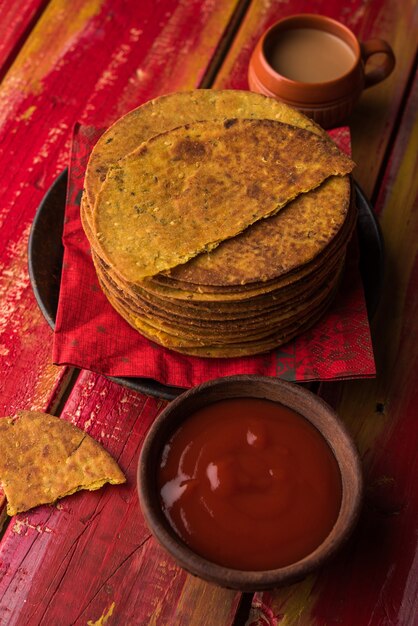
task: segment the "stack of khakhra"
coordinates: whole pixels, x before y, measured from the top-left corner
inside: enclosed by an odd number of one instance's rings
[[[103,134],[93,150],[87,168],[81,211],[83,226],[90,243],[99,282],[113,308],[142,335],[166,347],[183,353],[208,357],[229,357],[261,353],[284,343],[313,325],[323,314],[334,297],[343,268],[347,244],[355,224],[356,212],[351,197],[350,173],[354,163],[339,151],[323,130],[300,113],[278,102],[251,92],[198,90],[167,95],[149,102],[124,116]]]

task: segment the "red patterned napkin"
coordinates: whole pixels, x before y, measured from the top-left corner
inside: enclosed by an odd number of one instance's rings
[[[69,175],[69,182],[63,239],[64,247],[64,259],[53,349],[53,361],[57,364],[69,364],[108,375],[122,377],[147,377],[168,385],[188,387],[216,377],[242,373],[260,374],[298,381],[327,380],[374,376],[375,367],[365,301],[358,266],[358,256],[355,245],[351,246],[344,278],[336,300],[323,318],[310,330],[286,345],[265,354],[247,358],[217,359],[189,357],[161,347],[146,339],[128,325],[112,308],[99,288],[90,254],[89,246],[80,222],[79,207],[86,164],[91,150],[102,131],[90,127],[76,126],[74,133]],[[347,128],[332,130],[333,138],[343,151],[350,152],[350,136]]]

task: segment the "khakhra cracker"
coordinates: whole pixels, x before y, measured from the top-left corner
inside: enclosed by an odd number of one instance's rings
[[[52,503],[61,498],[80,490],[95,490],[101,488],[105,483],[118,484],[126,482],[126,478],[116,462],[106,450],[90,436],[78,428],[62,419],[43,413],[28,411],[22,411],[15,417],[0,418],[0,485],[4,491],[7,501],[7,513],[11,516],[39,505]]]
[[[96,235],[105,256],[127,281],[136,282],[186,262],[200,253],[214,249],[223,241],[235,236],[259,220],[274,214],[300,194],[316,188],[331,175],[344,175],[351,171],[353,164],[334,144],[308,131],[271,120],[232,119],[224,121],[214,120],[197,122],[160,134],[146,142],[136,151],[110,168],[97,200],[94,213]]]

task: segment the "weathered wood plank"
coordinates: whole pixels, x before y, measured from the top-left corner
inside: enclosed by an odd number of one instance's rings
[[[140,448],[147,430],[164,403],[158,400],[130,391],[93,374],[84,371],[71,394],[62,417],[82,428],[97,440],[117,459],[127,478],[127,484],[116,487],[107,487],[95,492],[82,492],[61,500],[56,506],[43,506],[13,518],[0,545],[0,623],[26,625],[85,624],[96,621],[112,609],[111,624],[194,624],[214,626],[231,624],[240,594],[215,587],[193,578],[177,567],[150,536],[139,507],[136,480],[136,472]]]
[[[37,205],[56,175],[66,166],[72,125],[78,120],[98,125],[108,124],[121,114],[148,99],[169,91],[196,87],[206,72],[211,58],[237,4],[236,0],[175,1],[134,3],[117,0],[52,0],[14,62],[0,88],[0,164],[3,170],[0,185],[0,353],[3,357],[0,366],[0,390],[3,414],[10,414],[21,408],[45,409],[53,405],[60,393],[59,385],[67,370],[50,365],[51,333],[37,308],[29,285],[26,264],[26,248],[30,225]],[[72,529],[64,512],[57,532],[49,533],[49,511],[45,517],[13,520],[2,542],[3,558],[0,567],[8,591],[0,606],[7,624],[15,620],[23,624],[19,611],[28,604],[30,610],[25,616],[26,623],[65,624],[67,599],[77,597],[79,569],[70,570],[73,577],[60,579],[68,565],[66,561],[60,566],[49,561],[55,553],[48,543],[52,538],[71,555],[73,549],[66,539],[73,540],[76,548],[80,519]],[[226,594],[192,579],[164,559],[153,542],[147,541],[141,523],[136,535],[132,530],[124,543],[123,568],[115,570],[115,585],[121,593],[131,593],[129,601],[122,601],[122,611],[129,614],[135,582],[142,613],[158,624],[194,621],[196,612],[202,617],[201,623],[231,623],[239,595]],[[91,578],[98,580],[93,570],[81,569],[87,575],[80,587],[86,610],[80,624],[112,613],[120,615],[121,609],[108,602],[108,581],[93,595]],[[94,566],[106,540],[94,531],[89,549],[83,545],[83,554],[91,555],[87,562]],[[28,554],[23,567],[15,553],[15,537],[28,536]],[[40,571],[40,566],[45,560],[50,563],[48,585]],[[131,567],[132,587],[125,587],[123,576]],[[136,557],[131,559],[126,551],[131,545],[136,536]],[[56,598],[65,599],[63,605],[48,595],[49,584]],[[26,597],[30,587],[34,600],[32,606]],[[119,623],[129,623],[130,618],[121,617]],[[74,612],[84,607],[74,602]],[[123,502],[120,515],[126,515]],[[100,580],[105,581],[107,569]]]
[[[0,5],[0,80],[4,76],[14,59],[17,55],[26,38],[50,0],[15,0],[11,2],[4,0]]]
[[[344,23],[363,41],[375,37],[386,39],[393,47],[397,60],[395,71],[386,81],[364,92],[349,122],[352,133],[353,157],[358,165],[354,175],[368,196],[372,195],[389,140],[395,124],[404,89],[412,68],[417,47],[417,40],[405,34],[416,32],[418,27],[418,12],[415,0],[405,0],[395,3],[390,0],[354,0],[349,3],[337,2],[330,0],[317,0],[314,4],[303,0],[268,2],[261,0],[254,0],[233,43],[215,82],[215,88],[248,88],[247,73],[249,59],[259,37],[275,21],[290,14],[307,12],[327,15]]]
[[[418,230],[418,74],[399,131],[377,203],[386,244],[387,262],[383,296],[373,328],[378,374],[376,380],[344,383],[338,411],[354,436],[363,458],[366,484],[365,504],[358,527],[349,543],[337,558],[316,577],[312,576],[299,585],[271,594],[256,594],[253,605],[250,624],[260,626],[279,618],[289,625],[367,624],[371,626],[385,624],[414,625],[418,614],[418,579],[417,538],[418,502],[416,486],[416,470],[418,459],[418,423],[416,419],[418,402],[416,375],[418,364],[418,267],[416,234]],[[332,388],[325,395],[332,399]]]
[[[145,615],[143,623],[178,624],[230,623],[237,598],[193,579],[170,565],[151,541],[146,541],[143,548],[137,549],[145,535],[131,529],[120,542],[115,527],[124,523],[120,516],[127,510],[134,512],[132,500],[123,503],[119,510],[113,503],[111,510],[116,512],[115,524],[109,533],[107,524],[111,516],[94,516],[96,494],[79,494],[72,501],[87,498],[77,510],[78,516],[74,513],[75,504],[57,511],[64,516],[64,521],[58,523],[56,535],[48,531],[55,528],[49,517],[31,518],[16,527],[12,524],[1,545],[6,551],[7,561],[3,560],[1,567],[12,565],[16,569],[5,571],[8,598],[0,606],[11,610],[13,619],[17,620],[25,614],[24,598],[30,599],[30,610],[20,623],[45,624],[63,623],[64,612],[70,606],[78,623],[93,622],[108,615],[110,623],[132,623],[135,614],[135,623],[141,623],[136,615]],[[166,43],[159,48],[152,44],[147,56],[139,58],[140,39],[135,40],[138,34],[129,30],[129,3],[109,20],[100,21],[101,11],[117,3],[82,3],[91,13],[80,11],[81,2],[73,2],[74,14],[79,17],[69,25],[59,21],[58,5],[63,16],[68,18],[69,3],[53,2],[56,13],[50,12],[40,24],[36,36],[9,74],[7,87],[3,96],[0,88],[0,139],[5,148],[0,158],[9,165],[7,155],[23,162],[20,167],[27,170],[24,177],[13,162],[6,178],[9,185],[16,180],[17,188],[29,179],[25,197],[17,196],[14,203],[6,208],[9,215],[15,209],[14,220],[18,214],[28,224],[35,205],[31,192],[42,194],[54,175],[65,163],[69,127],[78,116],[91,123],[106,123],[128,108],[153,95],[155,73],[158,77],[164,65],[161,59],[169,50]],[[387,121],[387,111],[382,108],[379,112],[377,125],[373,126],[373,143],[363,142],[357,161],[371,172],[372,182],[365,174],[364,179],[372,189],[388,138],[388,133],[382,117]],[[307,625],[310,591],[306,586],[300,588],[298,598],[293,594],[293,613],[289,608],[292,603],[292,589],[287,604],[286,622]],[[84,382],[90,379],[94,386],[101,384],[94,376],[84,374],[83,383],[75,390],[73,414],[80,412],[80,419],[88,420],[94,408],[81,400],[83,390],[85,395],[93,391]],[[10,342],[17,355],[24,352],[20,362],[33,360],[36,347],[49,341],[46,333],[41,328],[31,349],[21,348]],[[187,63],[187,50],[183,49],[175,67],[171,66],[173,90],[181,85],[181,80],[177,83],[176,69],[181,73],[183,64]],[[98,564],[102,589],[97,588],[84,567],[85,563]],[[15,558],[19,541],[27,536],[28,555],[19,568],[19,562]],[[9,138],[9,133],[16,127],[8,122],[16,113],[22,126],[13,132],[19,137],[19,150]],[[193,30],[194,23],[189,12],[182,23],[183,29],[177,24],[174,30],[181,32],[184,40],[186,31]],[[50,548],[56,538],[67,549],[67,556],[59,561],[57,552]],[[126,403],[117,404],[121,399],[113,395],[109,401],[109,415],[122,409]],[[0,252],[9,260],[16,258],[16,249],[22,254],[25,246],[18,248],[17,244]],[[404,83],[400,79],[396,84],[393,111],[397,108]],[[100,497],[100,506],[106,506],[115,490],[106,489]],[[361,12],[371,15],[370,5],[357,3],[354,18]],[[129,426],[132,416],[121,423],[122,432],[131,433],[138,427]],[[134,458],[140,444],[133,451],[134,441],[132,434],[125,444]],[[28,59],[42,58],[41,69],[34,69],[34,63],[24,63],[25,54]],[[22,311],[27,307],[34,307],[33,302],[25,296],[19,300]],[[8,406],[13,406],[12,380],[11,373],[8,385]],[[26,156],[28,135],[34,138],[34,149],[29,151],[32,155]],[[33,382],[20,400],[33,399]],[[373,440],[375,436],[372,423],[363,429]],[[410,3],[402,7],[407,20],[411,21]],[[205,70],[194,58],[194,71],[201,75]],[[107,571],[103,572],[100,545],[107,545],[103,558]],[[378,146],[378,157],[366,162],[370,149],[375,152]],[[104,381],[103,393],[111,395],[112,385]],[[378,128],[385,129],[382,145],[377,140]],[[270,619],[274,612],[267,608],[262,618]],[[195,49],[203,50],[207,45],[202,38]],[[121,600],[118,605],[112,592],[116,587]],[[164,79],[160,84],[157,77],[155,89],[165,89]],[[163,575],[157,565],[160,559],[165,563]],[[115,423],[107,416],[101,415],[102,422]],[[386,8],[391,16],[397,9],[392,5]],[[23,83],[28,91],[19,95],[18,91]],[[0,190],[4,202],[7,195],[4,185]],[[18,378],[24,380],[26,372],[21,368]],[[136,613],[128,613],[133,599]],[[228,3],[219,3],[212,13],[219,15],[219,6]],[[29,319],[28,334],[32,331],[34,321]],[[16,242],[25,239],[22,228]],[[293,3],[288,11],[302,10]],[[92,435],[100,439],[101,434],[92,428]],[[126,39],[122,38],[118,29],[125,29]],[[221,33],[214,20],[211,28]],[[312,612],[312,623],[326,623],[318,621]],[[94,38],[95,45],[89,46],[88,38]],[[362,388],[362,383],[357,383],[352,389]],[[363,411],[359,398],[356,408]],[[42,39],[51,43],[43,48]],[[381,29],[382,16],[376,26]],[[152,57],[154,53],[160,58],[159,62]],[[140,72],[133,71],[136,62]],[[196,3],[189,3],[196,12]],[[109,572],[115,574],[106,581]],[[31,362],[32,368],[36,370],[37,365]],[[130,582],[126,584],[125,571]],[[45,360],[39,368],[43,371]],[[263,600],[269,605],[267,595]],[[400,66],[405,69],[408,61]],[[11,225],[8,232],[15,232]],[[54,36],[59,44],[52,42]],[[186,70],[186,79],[191,78]],[[406,43],[401,42],[405,51]],[[187,4],[182,4],[183,12]],[[383,85],[374,89],[384,89]],[[93,539],[87,543],[86,537]]]
[[[0,87],[0,245],[0,415],[14,412],[18,408],[46,408],[51,391],[65,371],[51,365],[51,333],[36,306],[28,280],[26,253],[29,230],[37,205],[57,174],[66,166],[72,125],[79,119],[99,124],[108,123],[118,115],[148,99],[166,91],[196,86],[204,73],[219,40],[235,8],[236,0],[211,0],[187,2],[168,1],[163,3],[143,2],[137,3],[115,0],[52,0],[15,60]]]
[[[406,343],[408,330],[410,346],[414,345],[417,331],[416,270],[416,244],[413,238],[417,231],[416,182],[416,121],[413,114],[417,109],[416,97],[411,100],[376,209],[383,207],[382,221],[389,250],[388,263],[393,263],[393,269],[387,277],[384,297],[374,329],[379,375],[376,381],[361,381],[345,384],[339,410],[355,436],[366,464],[368,493],[364,512],[359,527],[352,540],[333,565],[323,571],[320,576],[312,576],[298,585],[272,593],[256,594],[248,624],[255,625],[283,623],[302,626],[338,624],[413,624],[417,593],[416,536],[417,502],[411,468],[416,464],[417,426],[414,417],[418,398],[411,377],[417,366],[416,357]],[[417,15],[415,2],[403,2],[401,6],[384,0],[380,2],[351,2],[349,8],[342,3],[317,2],[313,8],[302,1],[273,3],[253,2],[216,81],[216,87],[245,88],[248,60],[258,37],[271,23],[288,14],[306,11],[324,13],[345,22],[362,39],[381,36],[390,42],[397,56],[397,66],[394,75],[384,83],[364,93],[350,121],[353,138],[353,154],[358,166],[355,176],[370,196],[375,190],[392,132],[396,132],[397,115],[414,57],[416,42],[412,45],[405,33],[416,29]],[[340,395],[335,385],[330,385],[326,391],[332,400]]]

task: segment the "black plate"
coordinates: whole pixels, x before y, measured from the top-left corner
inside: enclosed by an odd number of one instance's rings
[[[37,211],[30,234],[28,252],[30,281],[38,304],[50,327],[54,330],[59,294],[63,255],[62,237],[68,173],[65,169],[54,182],[44,197]],[[369,318],[371,319],[376,311],[383,282],[384,251],[382,234],[372,208],[359,186],[355,182],[356,199],[359,212],[358,223],[358,233],[360,248],[360,268],[363,281]],[[184,388],[165,385],[149,378],[111,377],[112,380],[137,391],[169,400],[175,398]]]

